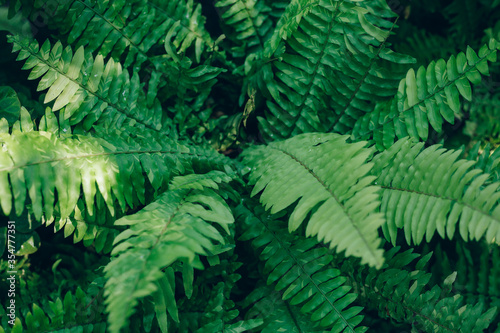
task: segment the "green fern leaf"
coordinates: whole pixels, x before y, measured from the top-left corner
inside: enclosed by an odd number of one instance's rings
[[[250,53],[263,51],[265,42],[269,37],[272,32],[273,22],[269,19],[268,14],[271,10],[263,1],[249,0],[218,0],[215,5],[216,7],[223,8],[222,19],[223,23],[233,28],[236,33],[229,35],[239,44],[244,44],[235,53],[235,55],[247,56]]]
[[[103,315],[96,307],[88,306],[94,300],[87,296],[85,292],[78,288],[75,293],[66,293],[64,297],[57,298],[53,301],[48,301],[44,307],[40,307],[35,302],[28,311],[23,315],[24,325],[18,316],[15,323],[12,328],[11,332],[36,332],[55,331],[67,329],[69,324],[75,330],[83,332],[105,332],[107,326]]]
[[[372,112],[375,102],[391,98],[397,90],[397,85],[408,65],[414,62],[413,58],[398,54],[386,48],[387,39],[395,23],[388,20],[395,16],[386,6],[375,1],[363,2],[325,1],[321,0],[305,4],[301,1],[292,2],[280,20],[273,36],[266,45],[266,57],[273,60],[274,80],[267,80],[267,89],[272,98],[268,98],[266,118],[259,118],[259,123],[266,140],[281,139],[308,132],[345,132],[353,128],[356,121],[367,113]],[[394,64],[400,65],[400,69],[396,71]]]
[[[154,293],[158,288],[155,283],[163,277],[161,269],[183,258],[193,261],[196,255],[207,255],[215,249],[213,242],[224,244],[224,239],[217,229],[208,222],[215,222],[229,234],[228,225],[233,223],[233,217],[226,203],[212,188],[218,188],[217,182],[231,180],[225,173],[214,171],[203,176],[199,175],[186,176],[187,178],[175,179],[168,190],[155,201],[136,214],[125,217],[117,221],[115,225],[127,225],[131,227],[115,238],[115,245],[112,254],[115,258],[106,266],[105,270],[108,281],[106,285],[107,307],[111,332],[118,332],[125,324],[127,319],[132,313],[138,299]],[[192,181],[201,178],[201,182]],[[204,189],[199,190],[200,184]],[[174,310],[168,310],[172,314]]]
[[[365,332],[367,327],[357,327],[363,318],[359,314],[361,307],[352,306],[355,296],[344,284],[346,280],[337,269],[331,268],[332,257],[326,248],[317,246],[317,241],[313,239],[306,239],[286,233],[286,225],[266,214],[262,208],[254,203],[247,203],[248,208],[244,205],[238,206],[235,210],[237,219],[243,230],[240,240],[251,240],[254,247],[260,254],[260,259],[266,262],[263,273],[267,278],[267,284],[275,284],[275,289],[282,292],[278,294],[268,293],[263,294],[258,290],[254,291],[245,301],[244,306],[254,305],[251,310],[258,317],[263,317],[265,324],[263,332],[269,332],[278,325],[291,331],[328,329],[332,332]],[[287,310],[275,311],[259,310],[267,303],[281,303],[280,298],[287,302]],[[297,310],[299,305],[302,313],[310,315],[314,325],[301,325],[301,321],[292,318],[301,316]],[[287,322],[283,322],[286,317],[291,317]]]
[[[196,58],[199,62],[204,49],[212,47],[213,41],[204,27],[205,18],[201,15],[201,4],[195,4],[192,0],[184,1],[132,0],[133,1],[117,0],[110,5],[106,0],[88,1],[73,0],[69,1],[57,0],[32,2],[21,0],[12,1],[11,6],[22,6],[26,16],[36,16],[38,11],[43,10],[51,13],[50,26],[54,29],[58,29],[62,35],[66,35],[68,44],[75,45],[75,49],[83,46],[92,53],[99,53],[106,57],[111,56],[115,61],[119,61],[123,56],[123,67],[127,68],[132,66],[137,69],[154,54],[151,50],[156,45],[161,42],[168,33],[173,33],[175,37],[172,43],[178,53],[183,53],[193,45]]]
[[[306,236],[314,236],[340,251],[346,250],[346,254],[361,257],[364,263],[380,267],[383,261],[382,256],[383,251],[377,248],[380,241],[377,234],[377,229],[383,222],[382,216],[376,212],[379,202],[376,186],[369,186],[374,180],[374,176],[366,176],[373,166],[367,162],[372,150],[364,148],[365,143],[345,144],[347,137],[334,134],[303,134],[283,142],[272,143],[266,147],[259,147],[245,152],[244,162],[252,168],[250,183],[255,184],[251,195],[255,195],[263,190],[259,200],[274,213],[279,212],[299,200],[290,217],[289,224],[289,232],[294,231],[300,226],[308,214],[312,214],[307,224]]]
[[[52,48],[48,40],[40,47],[36,41],[10,35],[9,40],[13,45],[13,52],[19,52],[17,60],[27,59],[23,69],[32,69],[28,79],[41,79],[37,89],[42,90],[49,89],[45,98],[45,103],[55,100],[53,111],[64,108],[64,118],[69,119],[71,125],[78,124],[83,121],[83,128],[88,131],[94,123],[100,119],[107,119],[108,126],[121,127],[125,121],[132,124],[136,122],[155,130],[161,130],[161,108],[158,102],[151,107],[146,106],[139,77],[136,73],[130,79],[127,71],[123,71],[121,65],[111,60],[105,65],[102,55],[92,58],[81,46],[74,54],[69,46],[63,50],[61,43],[56,43]]]
[[[145,172],[153,190],[159,191],[166,186],[172,175],[193,172],[193,168],[198,171],[205,172],[214,168],[230,169],[216,152],[210,152],[198,147],[189,147],[167,139],[159,134],[155,135],[147,131],[131,133],[120,131],[108,131],[101,129],[98,133],[102,138],[83,136],[59,138],[50,133],[33,131],[25,133],[0,134],[4,150],[0,151],[0,187],[1,193],[0,204],[5,215],[10,215],[13,200],[16,214],[20,215],[24,210],[28,190],[36,219],[40,220],[43,212],[49,219],[52,215],[55,203],[54,190],[58,193],[57,203],[61,218],[67,218],[75,208],[82,188],[88,213],[93,216],[94,199],[98,190],[110,212],[114,215],[114,197],[123,211],[128,206],[134,208],[139,202],[145,204],[145,181],[141,173]],[[45,178],[39,178],[40,173]],[[128,183],[133,186],[123,186]]]
[[[453,238],[457,225],[460,235],[464,240],[485,238],[487,242],[500,243],[500,213],[498,183],[482,186],[489,176],[478,169],[472,169],[474,161],[457,160],[461,151],[447,151],[435,145],[423,150],[423,143],[413,144],[408,138],[399,141],[386,151],[374,157],[372,173],[378,177],[376,181],[382,188],[382,200],[381,209],[385,214],[387,221],[383,228],[384,233],[395,245],[398,228],[403,228],[407,242],[418,244],[425,238],[430,241],[436,230],[441,237]]]
[[[375,140],[381,150],[390,146],[396,137],[401,138],[409,136],[417,140],[427,140],[429,129],[429,123],[436,131],[441,132],[443,120],[453,124],[456,115],[460,113],[461,105],[461,96],[470,102],[472,95],[471,84],[477,84],[481,82],[481,75],[489,75],[488,61],[492,62],[496,61],[496,51],[500,47],[500,43],[492,39],[489,43],[480,49],[478,54],[469,47],[466,53],[461,52],[455,56],[451,56],[448,61],[441,59],[435,62],[431,62],[427,68],[421,67],[415,72],[412,68],[408,71],[405,78],[401,80],[397,96],[391,101],[384,102],[378,105],[374,112],[365,116],[357,121],[353,134],[355,138],[365,138],[367,133],[372,133]]]

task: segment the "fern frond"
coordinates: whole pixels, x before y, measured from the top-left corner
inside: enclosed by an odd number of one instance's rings
[[[178,63],[165,61],[164,59],[155,59],[151,61],[155,64],[158,71],[162,73],[161,79],[164,80],[159,88],[162,101],[170,105],[167,107],[170,115],[173,120],[178,126],[180,132],[203,124],[208,121],[210,114],[204,110],[205,103],[211,92],[212,87],[216,84],[218,75],[227,70],[209,65],[195,65],[188,59],[184,59]]]
[[[331,267],[332,257],[326,248],[317,246],[317,241],[313,239],[305,239],[288,233],[284,224],[270,216],[258,205],[254,203],[248,203],[249,209],[244,205],[238,206],[235,210],[237,219],[243,230],[240,240],[251,240],[253,246],[259,253],[260,259],[266,262],[263,273],[267,280],[267,284],[275,284],[275,290],[280,291],[279,298],[293,306],[300,306],[300,311],[310,316],[315,325],[311,326],[318,328],[328,329],[332,332],[365,332],[367,327],[357,327],[363,318],[359,313],[362,309],[351,304],[357,297],[343,284],[346,280],[339,270]],[[247,306],[254,302],[253,307],[259,317],[264,317],[267,331],[277,324],[290,326],[290,331],[297,331],[297,320],[291,320],[286,324],[275,316],[294,316],[298,309],[293,310],[289,309],[286,314],[273,311],[258,312],[259,304],[274,303],[274,299],[269,294],[263,295],[257,292],[246,300]]]
[[[484,242],[472,242],[456,241],[454,248],[447,246],[438,246],[433,249],[433,256],[435,259],[435,263],[432,267],[433,280],[441,283],[444,278],[454,272],[456,272],[456,280],[453,286],[452,292],[460,293],[464,298],[467,303],[472,303],[483,302],[485,306],[500,308],[500,284],[499,280],[500,274],[500,247],[495,244],[487,244]],[[495,320],[500,323],[500,316]]]
[[[456,114],[460,114],[461,106],[461,96],[470,102],[472,98],[471,84],[477,84],[481,82],[481,75],[489,75],[488,61],[492,62],[496,61],[496,52],[500,47],[500,43],[492,39],[489,44],[482,47],[477,55],[469,46],[466,53],[462,52],[450,57],[448,61],[441,59],[435,62],[431,62],[427,68],[421,67],[415,72],[412,68],[408,71],[405,78],[400,81],[398,95],[391,101],[379,103],[373,113],[366,115],[358,120],[353,131],[353,136],[357,139],[365,138],[367,133],[373,133],[373,137],[380,149],[388,148],[393,143],[395,138],[401,138],[409,136],[417,140],[427,140],[430,124],[434,130],[441,133],[443,120],[453,124]]]
[[[334,134],[304,134],[282,142],[271,143],[266,147],[259,147],[244,153],[244,162],[251,167],[250,184],[255,184],[252,193],[252,197],[263,190],[260,200],[273,214],[285,209],[300,199],[289,219],[289,232],[295,231],[302,223],[308,214],[312,214],[307,224],[306,236],[314,236],[340,251],[346,250],[347,255],[361,257],[364,263],[379,267],[382,263],[382,250],[377,248],[380,241],[376,230],[383,222],[382,216],[375,212],[379,204],[376,186],[369,186],[375,178],[367,175],[373,165],[367,162],[372,150],[364,148],[365,143],[346,144],[347,137]]]
[[[414,329],[430,332],[458,332],[474,332],[479,333],[487,329],[497,313],[497,307],[485,308],[484,303],[464,304],[464,299],[460,294],[448,295],[456,276],[456,272],[445,279],[444,285],[448,290],[443,289],[438,286],[431,286],[429,282],[431,275],[424,270],[431,254],[422,257],[411,250],[398,253],[400,247],[396,247],[385,253],[386,260],[382,270],[377,270],[363,266],[358,266],[349,261],[344,264],[342,268],[346,272],[351,270],[350,282],[360,290],[360,302],[368,308],[376,309],[380,317],[388,317],[398,322],[410,323]]]
[[[224,244],[224,239],[218,230],[210,222],[215,222],[229,234],[228,225],[232,224],[234,220],[227,204],[213,189],[218,189],[217,183],[228,181],[232,179],[222,172],[213,171],[205,175],[191,175],[173,179],[169,189],[156,200],[136,214],[127,216],[117,221],[115,225],[127,225],[131,227],[115,238],[115,245],[112,254],[115,258],[105,268],[107,280],[105,294],[111,332],[118,332],[125,324],[137,303],[138,299],[155,292],[158,288],[157,283],[168,284],[171,289],[173,281],[160,270],[181,259],[194,260],[196,255],[209,255],[215,248],[213,242]]]
[[[274,34],[266,48],[266,56],[273,56],[282,61],[272,61],[275,80],[269,80],[267,86],[272,98],[267,103],[266,119],[259,118],[259,122],[267,140],[287,138],[304,132],[343,132],[352,129],[356,120],[367,113],[371,112],[376,101],[385,100],[396,92],[397,86],[408,64],[414,62],[413,58],[394,53],[386,48],[387,39],[396,24],[388,20],[395,17],[388,7],[377,1],[361,2],[327,1],[321,0],[314,4],[296,26],[304,11],[298,13],[295,20],[287,19],[288,9],[283,15]],[[390,64],[401,65],[399,71],[393,68],[388,70]]]
[[[238,307],[231,297],[237,288],[236,284],[240,282],[241,276],[237,270],[243,265],[234,253],[234,238],[232,233],[228,238],[228,243],[206,258],[210,266],[198,272],[193,282],[193,267],[187,260],[182,263],[182,267],[177,270],[181,271],[186,299],[178,298],[179,314],[179,322],[176,326],[176,331],[183,332],[209,333],[227,331],[241,331],[250,330],[262,324],[262,319],[244,319],[241,315]]]
[[[20,51],[17,60],[27,59],[23,69],[31,69],[29,79],[36,79],[41,77],[37,90],[49,89],[45,97],[45,103],[55,100],[52,110],[56,111],[64,107],[64,118],[69,119],[71,125],[78,124],[83,121],[83,128],[88,131],[93,124],[101,118],[108,118],[108,126],[121,127],[124,122],[140,123],[154,130],[161,130],[162,111],[158,102],[151,107],[146,105],[138,75],[134,74],[130,79],[127,71],[122,71],[121,65],[110,59],[106,65],[101,54],[94,59],[80,47],[74,54],[69,46],[63,50],[61,43],[57,42],[52,48],[48,39],[40,49],[37,41],[12,36],[8,39],[13,45],[13,52]]]
[[[496,149],[492,151],[490,144],[488,143],[482,148],[482,143],[478,141],[467,153],[466,159],[471,160],[477,162],[474,168],[481,169],[485,173],[490,175],[489,179],[485,182],[488,184],[494,182],[500,182],[500,149]]]
[[[279,20],[282,16],[286,10],[288,6],[292,1],[290,0],[266,0],[266,3],[269,8],[271,8],[271,12],[269,13],[274,19]]]
[[[445,150],[436,145],[423,149],[423,143],[414,144],[407,138],[395,143],[392,147],[373,158],[372,174],[377,176],[376,183],[382,187],[382,198],[381,211],[385,214],[386,222],[383,226],[384,235],[395,245],[398,227],[404,229],[405,237],[408,244],[419,244],[425,236],[428,243],[437,230],[440,237],[452,239],[457,227],[463,240],[486,238],[486,241],[500,243],[500,199],[499,182],[484,186],[489,174],[484,174],[478,169],[472,169],[474,161],[457,160],[461,151]]]
[[[157,192],[165,188],[172,175],[193,172],[193,170],[207,171],[217,165],[221,169],[227,169],[216,152],[211,153],[198,147],[188,147],[159,135],[154,135],[145,131],[126,132],[101,130],[97,132],[102,138],[85,136],[65,137],[58,138],[49,132],[33,132],[6,134],[0,134],[3,149],[0,153],[0,184],[1,194],[0,203],[5,215],[11,214],[13,200],[16,214],[20,215],[24,210],[28,192],[36,219],[40,220],[43,212],[46,218],[51,218],[56,204],[62,220],[67,218],[76,207],[82,188],[88,213],[93,216],[96,191],[100,192],[111,214],[115,214],[114,200],[117,200],[122,211],[127,207],[135,207],[140,203],[145,205],[145,189],[150,185]],[[146,173],[149,184],[145,183],[142,172]],[[57,203],[54,195],[57,190]]]

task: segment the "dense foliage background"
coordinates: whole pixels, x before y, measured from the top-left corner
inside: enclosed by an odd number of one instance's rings
[[[0,0],[0,220],[1,332],[351,332],[500,332],[500,149],[500,68],[496,53],[500,46],[500,0],[401,1],[397,0],[213,0]],[[9,316],[11,271],[16,271],[15,324]],[[9,243],[10,224],[15,225],[15,243]],[[9,265],[9,254],[16,254],[15,268]]]

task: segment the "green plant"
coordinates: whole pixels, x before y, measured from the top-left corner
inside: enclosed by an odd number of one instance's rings
[[[500,211],[498,129],[498,78],[497,51],[500,47],[499,1],[450,0],[445,3],[374,0],[217,0],[212,2],[143,0],[0,0],[0,28],[9,31],[1,36],[0,103],[0,152],[1,276],[4,281],[16,271],[15,298],[10,297],[10,283],[2,289],[1,332],[121,332],[500,332]],[[437,20],[434,27],[424,25],[425,17]]]

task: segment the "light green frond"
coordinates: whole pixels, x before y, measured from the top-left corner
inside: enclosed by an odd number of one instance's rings
[[[373,150],[364,148],[365,143],[346,144],[347,137],[334,134],[303,134],[282,142],[272,143],[265,147],[260,147],[249,150],[244,154],[244,162],[252,168],[250,183],[254,185],[252,196],[262,192],[260,199],[267,209],[271,207],[271,213],[276,213],[285,209],[299,200],[289,219],[289,232],[296,230],[308,216],[306,231],[306,236],[314,236],[340,251],[346,250],[347,255],[361,257],[364,263],[380,267],[383,261],[382,256],[383,251],[377,248],[380,242],[376,229],[384,222],[382,216],[376,212],[379,205],[378,187],[370,185],[375,178],[367,175],[373,165],[366,162]]]
[[[416,140],[427,140],[430,124],[434,130],[441,133],[443,121],[454,124],[455,116],[461,113],[461,96],[470,102],[472,98],[471,84],[475,85],[481,83],[481,75],[489,75],[488,61],[492,62],[496,61],[496,52],[500,47],[500,43],[492,39],[488,45],[484,45],[477,53],[469,47],[466,53],[461,52],[455,56],[451,56],[447,61],[441,59],[435,62],[431,62],[427,68],[422,66],[417,71],[410,69],[400,83],[398,92],[395,98],[391,101],[379,103],[373,113],[367,115],[357,121],[353,134],[355,138],[364,138],[371,132],[380,149],[388,148],[393,143],[395,138],[402,138],[408,136]]]
[[[10,215],[13,203],[18,216],[24,211],[27,198],[31,201],[33,211],[37,220],[41,219],[42,214],[49,220],[52,216],[56,204],[61,219],[67,218],[75,210],[82,188],[88,215],[94,215],[95,196],[99,191],[112,216],[115,211],[114,201],[117,200],[122,211],[128,206],[132,208],[145,203],[145,190],[150,186],[156,191],[163,191],[173,175],[216,168],[231,170],[220,160],[221,156],[199,147],[190,147],[145,131],[136,131],[132,134],[127,132],[109,131],[102,129],[98,132],[101,138],[94,138],[89,136],[59,137],[51,133],[34,131],[24,133],[0,134],[0,138],[3,148],[0,152],[0,204],[5,215]]]
[[[382,198],[381,211],[385,214],[386,220],[383,230],[386,237],[395,245],[398,227],[404,229],[405,237],[408,244],[412,243],[419,244],[425,237],[427,242],[430,241],[436,230],[441,238],[453,238],[456,228],[464,240],[485,238],[487,242],[500,243],[500,198],[499,183],[485,184],[489,176],[478,169],[472,169],[474,161],[458,160],[461,151],[445,150],[436,145],[423,150],[423,143],[413,144],[408,138],[399,141],[386,151],[374,157],[373,161],[374,165],[371,174],[377,176],[376,183],[382,187]]]
[[[29,79],[41,78],[37,91],[47,90],[44,103],[54,101],[53,112],[64,108],[64,118],[69,120],[70,125],[82,123],[83,129],[88,130],[99,120],[106,119],[108,126],[120,127],[125,123],[138,123],[155,130],[161,130],[162,116],[161,107],[158,102],[147,105],[138,74],[136,72],[130,79],[128,71],[123,71],[121,65],[110,59],[106,65],[101,54],[94,58],[81,47],[74,54],[70,47],[63,48],[61,43],[57,42],[52,48],[48,39],[40,48],[38,42],[20,37],[10,36],[9,40],[13,46],[13,52],[19,52],[17,60],[26,60],[23,69],[31,69]]]
[[[206,183],[200,176],[190,176],[190,179],[175,179],[170,188],[155,201],[137,213],[118,220],[115,224],[131,226],[115,239],[115,244],[112,254],[114,258],[105,268],[107,281],[105,294],[111,332],[118,332],[126,323],[140,298],[153,294],[158,288],[156,283],[171,283],[168,288],[172,288],[173,279],[165,280],[165,274],[160,270],[181,259],[191,261],[198,255],[208,255],[216,249],[215,244],[224,244],[224,238],[212,222],[229,234],[229,225],[234,222],[230,209],[221,197],[213,190],[208,187],[198,188]],[[230,181],[229,177],[221,172],[213,171],[205,175],[209,186],[213,187],[213,181]],[[175,310],[167,308],[175,322],[176,317]],[[201,182],[195,182],[195,178],[200,178]]]
[[[359,314],[362,308],[351,305],[356,297],[345,284],[346,279],[339,270],[331,267],[332,257],[328,252],[327,248],[318,246],[317,241],[310,238],[306,239],[287,233],[285,224],[269,215],[256,203],[249,202],[245,205],[240,205],[235,209],[237,220],[243,230],[240,240],[252,241],[252,245],[259,254],[260,259],[265,262],[263,273],[268,285],[273,284],[278,294],[268,293],[264,295],[257,290],[245,300],[246,306],[253,305],[253,315],[264,318],[264,331],[269,332],[277,325],[288,327],[290,332],[302,332],[299,321],[292,319],[300,315],[298,309],[303,313],[311,317],[313,324],[308,329],[327,329],[331,332],[365,332],[367,327],[358,327],[363,317]],[[287,313],[266,310],[258,311],[266,302],[282,304],[281,299],[287,303]],[[286,317],[292,317],[287,323],[283,322]]]

